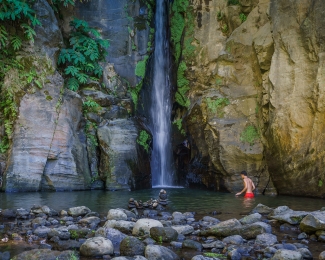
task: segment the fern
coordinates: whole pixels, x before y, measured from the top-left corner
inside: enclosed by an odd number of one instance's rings
[[[86,84],[89,79],[98,80],[102,75],[102,69],[98,62],[104,60],[106,53],[107,55],[106,49],[109,45],[108,41],[99,38],[100,34],[96,29],[89,27],[88,23],[83,20],[75,19],[69,23],[72,28],[71,37],[69,40],[69,45],[67,49],[62,49],[59,56],[58,63],[62,67],[64,68],[64,73],[68,81],[67,86],[70,89],[76,91],[81,84]]]
[[[11,40],[11,43],[14,49],[14,50],[18,50],[20,49],[22,45],[22,41],[20,37],[16,36],[13,36]]]

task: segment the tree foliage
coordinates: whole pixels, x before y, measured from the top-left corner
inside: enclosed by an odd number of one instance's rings
[[[80,85],[87,83],[89,79],[94,80],[98,80],[102,75],[102,69],[99,62],[104,60],[107,53],[106,49],[110,46],[108,40],[101,39],[100,34],[96,29],[89,27],[88,23],[83,20],[75,19],[69,23],[72,28],[72,30],[68,48],[61,50],[58,61],[58,64],[64,68],[64,73],[67,79],[66,84],[68,88],[74,91],[77,91]]]

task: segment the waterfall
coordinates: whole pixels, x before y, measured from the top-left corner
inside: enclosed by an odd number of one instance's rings
[[[153,148],[151,160],[152,184],[154,186],[173,186],[172,176],[173,174],[172,159],[171,132],[171,100],[170,93],[169,70],[169,42],[167,38],[167,22],[168,17],[167,12],[167,5],[166,0],[157,0],[156,3],[155,28],[155,48],[154,53],[152,91],[151,102],[152,102],[150,111],[151,115],[151,128],[153,136]]]

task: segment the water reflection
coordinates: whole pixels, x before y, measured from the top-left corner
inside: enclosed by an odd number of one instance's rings
[[[311,211],[320,209],[325,204],[323,199],[303,198],[298,197],[280,196],[274,197],[259,195],[252,199],[245,199],[242,197],[237,197],[233,194],[212,192],[213,191],[186,189],[166,189],[168,194],[169,204],[167,208],[168,211],[181,211],[179,212],[193,211],[200,214],[204,214],[215,211],[225,214],[232,214],[236,215],[249,212],[253,208],[259,203],[272,207],[286,205],[295,210],[302,210]],[[23,208],[30,209],[34,204],[39,205],[47,205],[56,210],[67,209],[70,207],[83,205],[102,214],[106,214],[109,209],[120,207],[127,208],[129,198],[132,197],[138,200],[146,201],[152,198],[157,198],[160,189],[147,189],[149,190],[131,191],[118,191],[114,192],[108,191],[90,191],[68,192],[50,192],[28,193],[0,193],[0,208]]]

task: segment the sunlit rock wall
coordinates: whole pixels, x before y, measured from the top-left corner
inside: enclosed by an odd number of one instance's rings
[[[286,194],[324,197],[324,151],[324,96],[323,92],[324,72],[324,19],[321,18],[325,3],[317,0],[296,2],[281,0],[239,1],[241,5],[228,5],[226,1],[190,1],[196,18],[192,44],[196,46],[194,59],[185,60],[188,68],[186,75],[190,82],[190,89],[187,94],[192,102],[188,112],[184,113],[185,125],[193,140],[192,157],[200,157],[209,170],[200,177],[205,186],[225,186],[230,192],[242,189],[239,172],[245,169],[258,185],[258,191],[262,192]],[[244,133],[254,127],[259,136],[250,141]],[[213,101],[228,100],[213,108]]]

